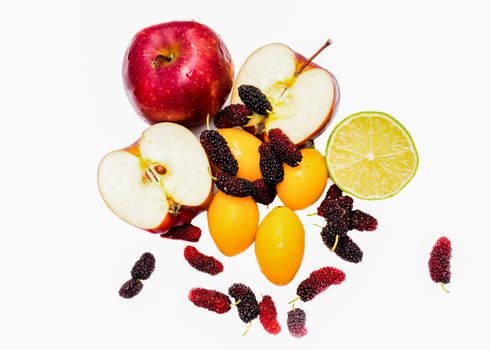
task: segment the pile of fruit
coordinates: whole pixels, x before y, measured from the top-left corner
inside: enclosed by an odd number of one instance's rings
[[[339,100],[338,82],[329,71],[313,63],[313,59],[331,43],[330,39],[308,59],[282,44],[269,44],[253,52],[245,62],[235,79],[231,57],[224,43],[209,27],[196,22],[170,22],[146,28],[136,34],[126,52],[123,68],[124,82],[128,97],[138,114],[152,126],[145,130],[139,140],[124,149],[109,153],[101,161],[98,171],[98,186],[105,203],[117,215],[130,224],[166,238],[198,243],[203,231],[190,223],[195,216],[206,210],[210,235],[220,252],[227,257],[240,254],[254,243],[257,262],[264,276],[275,285],[285,285],[293,281],[304,257],[305,230],[296,210],[308,208],[321,199],[329,178],[333,181],[316,213],[327,221],[320,234],[325,245],[340,258],[353,263],[362,262],[363,252],[351,237],[351,231],[374,231],[379,224],[374,217],[354,208],[353,196],[362,199],[383,199],[397,194],[417,172],[418,155],[410,135],[398,121],[383,112],[363,112],[351,115],[339,123],[330,134],[324,155],[315,148],[314,139],[323,133],[336,111]],[[227,293],[196,287],[189,292],[189,300],[200,307],[222,314],[236,306],[241,320],[250,324],[257,316],[267,332],[277,334],[281,330],[273,297],[265,295],[259,303],[252,289],[241,283],[234,283]],[[294,306],[296,300],[309,301],[332,285],[345,281],[345,274],[335,267],[324,267],[315,271],[297,287],[297,298],[287,315],[287,328],[294,337],[301,337],[307,333],[305,311]],[[155,257],[146,252],[132,269],[132,278],[121,287],[119,295],[128,299],[138,294],[155,267]],[[220,261],[190,245],[184,249],[184,259],[195,269],[213,276],[220,274],[225,268]],[[442,267],[433,258],[429,264],[435,281],[449,283],[449,267]],[[273,207],[260,223],[258,204],[269,206],[277,195],[284,205]],[[186,127],[204,125],[198,137]],[[230,93],[230,104],[222,108]],[[211,120],[216,129],[210,128]]]

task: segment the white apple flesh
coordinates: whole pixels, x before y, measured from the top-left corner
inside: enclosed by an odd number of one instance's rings
[[[194,134],[184,127],[174,123],[164,122],[152,126],[144,131],[139,141],[127,148],[109,153],[101,161],[98,171],[98,186],[104,201],[113,212],[128,223],[151,232],[159,233],[164,232],[172,227],[188,223],[200,212],[206,209],[212,198],[212,182],[209,172],[209,164],[206,154]]]
[[[274,43],[260,48],[250,55],[239,72],[232,91],[231,104],[242,103],[238,93],[238,87],[242,85],[253,85],[260,89],[269,99],[273,108],[272,113],[266,118],[254,114],[244,129],[257,134],[262,134],[267,139],[267,131],[274,128],[280,128],[296,145],[301,145],[322,133],[337,109],[339,97],[339,90],[337,81],[330,72],[311,62],[301,68],[308,60],[285,45]]]

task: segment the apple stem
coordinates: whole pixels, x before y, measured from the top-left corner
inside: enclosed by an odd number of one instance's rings
[[[314,139],[313,141],[313,139],[309,139],[301,148],[310,148],[315,149]]]
[[[339,239],[339,235],[337,234],[336,233],[335,240],[334,244],[331,250],[333,253],[337,247]]]
[[[168,64],[172,62],[174,57],[172,55],[168,56],[162,55],[163,54],[159,54],[152,60],[151,64],[153,69],[154,68],[155,69],[164,64]]]
[[[441,287],[443,290],[444,291],[447,293],[451,292],[447,289],[446,288],[444,283],[442,282],[439,283]]]
[[[289,302],[287,303],[289,304],[293,304],[298,300],[300,299],[300,296],[297,296],[297,297]]]
[[[313,61],[317,55],[318,55],[326,48],[330,45],[331,45],[332,41],[333,40],[329,39],[305,62],[303,64],[295,73],[294,75],[297,76],[305,69],[305,67]]]
[[[247,328],[243,334],[241,335],[244,336],[247,334],[251,327],[252,323],[252,321],[250,321]]]

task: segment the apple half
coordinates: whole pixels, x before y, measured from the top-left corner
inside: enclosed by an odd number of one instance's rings
[[[146,129],[138,141],[125,149],[111,152],[102,159],[99,166],[97,178],[99,190],[105,203],[118,216],[130,224],[148,231],[155,233],[165,232],[172,227],[188,223],[199,213],[207,208],[212,198],[212,182],[209,172],[209,163],[206,154],[195,135],[184,127],[174,123],[164,122],[153,125]]]
[[[233,87],[231,99],[231,104],[242,103],[238,93],[238,87],[244,84],[256,86],[265,94],[272,104],[273,110],[267,117],[253,115],[249,121],[243,128],[250,132],[267,138],[267,133],[270,129],[279,128],[297,145],[301,145],[321,134],[336,111],[339,98],[339,88],[336,79],[330,72],[310,61],[304,68],[303,65],[309,60],[285,45],[277,43],[272,43],[258,49],[249,56],[239,72]]]

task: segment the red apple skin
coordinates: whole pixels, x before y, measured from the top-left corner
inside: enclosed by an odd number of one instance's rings
[[[331,77],[334,83],[334,98],[333,105],[326,116],[321,125],[310,135],[296,144],[300,147],[308,141],[314,139],[319,136],[324,132],[327,127],[329,122],[336,112],[339,104],[340,93],[338,81],[332,73],[326,69],[320,66],[313,62],[311,62],[301,71],[304,72],[316,68],[321,69],[327,72]],[[259,135],[256,135],[256,125],[249,125],[243,127],[244,130],[255,135],[259,137],[263,140],[267,141],[268,137],[266,129]],[[296,59],[296,70],[298,70],[308,59],[302,55],[296,52],[290,48],[295,55]]]
[[[211,184],[209,193],[207,197],[203,203],[199,205],[195,206],[189,206],[183,205],[181,206],[177,215],[170,213],[164,217],[163,221],[157,226],[153,228],[145,230],[151,233],[157,233],[159,234],[164,233],[174,227],[190,223],[194,218],[196,216],[207,209],[211,203],[213,196],[213,184]],[[132,144],[124,149],[126,151],[140,158],[141,154],[139,148],[139,140],[138,140]]]
[[[202,205],[194,207],[192,206],[182,206],[179,211],[179,214],[177,215],[170,213],[165,217],[162,223],[158,226],[152,229],[147,229],[148,232],[161,234],[166,232],[174,227],[179,226],[190,223],[195,216],[207,209],[211,202],[213,197],[213,186],[209,195],[206,200]]]
[[[234,70],[231,57],[224,43],[215,32],[205,25],[192,21],[175,21],[148,27],[137,33],[132,40],[125,54],[123,65],[123,79],[128,98],[139,115],[150,124],[167,121],[189,126],[203,123],[209,114],[211,118],[219,111],[230,93],[233,84]]]

